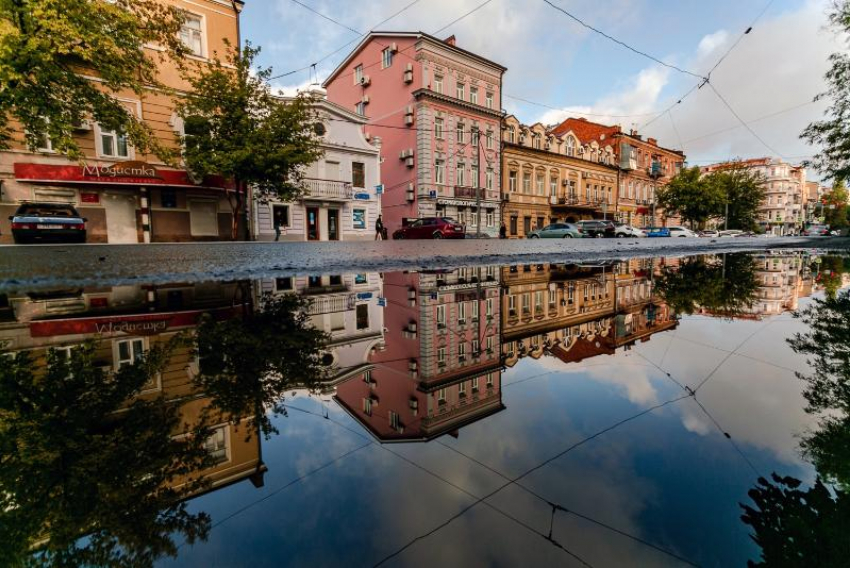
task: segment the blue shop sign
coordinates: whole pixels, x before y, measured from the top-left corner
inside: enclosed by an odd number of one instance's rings
[[[353,197],[357,200],[369,200],[371,196],[367,193],[356,193]]]
[[[380,184],[375,187],[376,195],[382,195],[384,191],[384,185],[382,184]]]
[[[370,292],[365,292],[361,293],[357,293],[357,300],[368,300],[372,298],[373,294]]]

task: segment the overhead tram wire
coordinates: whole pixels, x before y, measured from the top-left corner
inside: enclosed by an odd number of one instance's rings
[[[816,103],[817,101],[810,99],[805,102],[753,119],[747,122],[750,124],[771,118]],[[686,140],[684,143],[689,143],[734,130],[741,127],[740,123],[733,126],[701,135],[697,137]]]
[[[729,103],[714,86],[711,82],[706,82],[709,87],[721,101],[735,118],[767,149],[773,154],[777,155],[785,161],[786,157],[783,154],[775,150],[743,120]]]
[[[651,60],[663,66],[702,80],[707,80],[707,77],[692,72],[672,64],[667,63],[643,51],[639,50],[624,42],[596,28],[585,22],[573,14],[549,0],[542,0],[547,4],[558,11],[566,15],[584,27],[635,53]]]

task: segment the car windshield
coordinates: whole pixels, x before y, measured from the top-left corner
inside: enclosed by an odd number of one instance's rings
[[[55,217],[77,217],[78,215],[75,209],[71,205],[49,204],[43,204],[32,203],[21,205],[15,215],[24,216]]]

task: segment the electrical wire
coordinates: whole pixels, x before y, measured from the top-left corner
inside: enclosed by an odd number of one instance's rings
[[[711,82],[707,82],[708,87],[710,88],[726,107],[735,118],[767,149],[773,154],[778,156],[784,160],[787,158],[774,149],[760,136],[751,128],[749,124],[745,122],[728,102],[720,93]]]

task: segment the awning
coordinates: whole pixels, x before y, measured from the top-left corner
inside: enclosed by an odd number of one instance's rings
[[[224,190],[233,189],[232,183],[227,183],[221,176],[208,176],[196,184],[188,171],[160,168],[142,161],[127,161],[104,165],[59,165],[28,163],[14,163],[14,174],[17,181],[33,183],[101,185],[105,186],[134,185],[177,187]]]

